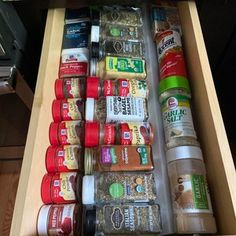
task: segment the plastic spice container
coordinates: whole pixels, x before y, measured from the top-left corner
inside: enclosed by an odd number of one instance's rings
[[[65,172],[70,172],[77,171],[81,172],[81,171],[83,167],[83,152],[82,148],[78,145],[66,145],[62,146],[49,146],[46,152],[46,156],[45,160],[46,168],[48,173]]]
[[[114,171],[142,171],[146,170],[149,171],[154,168],[151,155],[151,150],[150,146],[140,145],[133,146],[119,145],[115,145],[111,146],[103,146],[99,149],[95,148],[85,148],[84,165],[85,175],[92,174],[93,172]]]
[[[147,202],[156,200],[157,196],[156,193],[154,176],[152,173],[138,172],[109,172],[105,173],[98,173],[95,175],[86,175],[83,177],[82,190],[82,204],[95,204],[115,203],[119,202],[123,203],[128,202]]]
[[[38,236],[59,236],[63,235],[80,236],[81,234],[82,218],[80,206],[76,204],[61,204],[59,205],[44,205],[40,208],[37,221],[37,228]]]
[[[52,122],[49,128],[49,134],[50,144],[54,146],[63,145],[75,145],[75,144],[79,145],[84,143],[84,122],[79,120],[77,121],[63,121],[59,123],[54,123]]]
[[[52,104],[52,114],[54,122],[59,122],[63,120],[67,121],[74,120],[80,120],[84,119],[84,101],[79,98],[80,99],[68,99],[58,100],[54,100]]]
[[[90,235],[143,235],[150,234],[155,235],[161,231],[161,219],[160,214],[159,205],[155,204],[151,205],[146,203],[140,204],[125,204],[123,205],[119,204],[98,206],[94,209],[86,211],[85,216],[85,232]]]
[[[66,78],[64,79],[56,79],[55,82],[55,86],[54,86],[56,98],[58,99],[71,98],[84,98],[85,96],[85,87],[86,79],[84,78]]]
[[[168,172],[170,181],[174,213],[177,229],[177,233],[184,234],[202,233],[207,234],[216,233],[216,225],[212,210],[211,202],[206,181],[206,172],[203,160],[201,149],[193,146],[181,146],[167,150]]]
[[[114,96],[131,97],[135,97],[148,98],[148,94],[149,92],[148,88],[147,83],[145,80],[141,80],[131,79],[130,80],[121,78],[114,80],[102,80],[101,82],[99,77],[88,77],[87,80],[87,85],[86,96],[88,97],[97,99],[102,96]]]
[[[49,174],[45,174],[42,180],[41,187],[41,197],[44,204],[48,204],[67,203],[76,203],[79,199],[80,201],[80,185],[81,179],[77,172],[63,172],[61,173]]]
[[[113,123],[107,123],[103,124],[98,122],[85,122],[85,147],[96,147],[103,144],[108,145],[112,144],[133,145],[139,145],[141,144],[150,145],[153,143],[154,135],[153,129],[150,123],[146,122],[123,122],[115,124]]]
[[[175,77],[173,76],[160,81],[159,88],[159,99],[161,104],[162,114],[165,136],[166,147],[169,148],[182,145],[190,145],[199,146],[199,145],[193,123],[192,115],[190,105],[190,97],[191,99],[189,84],[185,78],[181,77]]]
[[[91,98],[87,98],[86,102],[85,115],[85,121],[97,121],[110,123],[119,121],[136,122],[140,122],[148,120],[148,114],[147,103],[146,99],[140,98],[129,97],[111,96],[101,97],[97,100]]]

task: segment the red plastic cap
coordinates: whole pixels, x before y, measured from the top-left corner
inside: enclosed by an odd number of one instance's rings
[[[49,136],[50,144],[54,146],[60,145],[59,144],[58,135],[59,123],[53,123],[53,121],[50,125],[49,130]]]
[[[85,147],[97,147],[99,144],[99,123],[97,122],[86,122],[85,125]]]
[[[57,79],[56,78],[54,87],[55,93],[55,95],[57,99],[62,99],[64,98],[63,87],[63,79]]]
[[[58,170],[57,169],[55,165],[55,158],[57,151],[57,147],[49,146],[46,152],[45,163],[46,168],[48,173],[54,173]]]
[[[60,122],[61,120],[61,106],[62,100],[54,100],[52,104],[52,114],[54,122]]]
[[[93,98],[98,99],[99,95],[99,81],[100,81],[99,77],[87,77],[86,92],[86,96],[90,98]]]
[[[42,180],[41,185],[41,197],[44,204],[49,204],[53,203],[51,196],[51,186],[52,178],[53,176],[49,174],[45,174]]]

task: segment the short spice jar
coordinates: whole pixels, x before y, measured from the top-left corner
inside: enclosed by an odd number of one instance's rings
[[[144,80],[129,79],[129,80],[124,78],[120,78],[112,80],[101,80],[99,79],[101,78],[93,76],[95,77],[89,77],[87,78],[86,89],[86,97],[94,98],[97,99],[100,97],[112,96],[133,97],[148,98],[149,91],[148,89],[147,82]]]
[[[45,164],[48,173],[65,172],[75,172],[73,171],[81,172],[83,169],[83,158],[84,160],[83,153],[83,149],[78,145],[65,145],[63,146],[49,146],[46,152]]]
[[[191,95],[188,80],[183,77],[172,76],[160,81],[159,86],[159,99],[161,106],[163,123],[165,135],[165,141],[167,149],[170,148],[183,145],[188,145],[199,146],[193,122],[191,109],[190,104]]]
[[[59,205],[44,205],[40,208],[37,220],[37,230],[38,236],[59,236],[64,235],[77,236],[81,236],[82,222],[81,206],[80,206],[76,204],[61,204]]]
[[[192,234],[197,233],[202,234],[209,234],[216,233],[216,224],[212,209],[210,197],[208,190],[206,178],[206,171],[202,155],[201,148],[194,146],[180,146],[167,150],[168,173],[171,189],[172,201],[176,225],[178,234]]]
[[[152,161],[151,150],[151,146],[139,145],[128,145],[130,146],[122,145],[114,145],[109,146],[103,145],[99,149],[95,148],[85,148],[84,165],[85,175],[89,175],[94,172],[117,171],[151,171],[154,167]]]

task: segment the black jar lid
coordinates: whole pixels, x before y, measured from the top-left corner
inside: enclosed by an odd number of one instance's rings
[[[89,235],[94,236],[96,229],[96,210],[95,209],[91,210],[87,210],[86,212],[85,227],[86,235],[91,236]]]

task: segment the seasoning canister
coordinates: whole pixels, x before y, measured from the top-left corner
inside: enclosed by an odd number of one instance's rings
[[[184,56],[182,47],[181,38],[180,34],[176,31],[171,30],[167,30],[162,33],[158,36],[156,41],[157,45],[157,50],[160,74],[160,80],[162,80],[171,76],[179,76],[187,78]]]
[[[37,220],[37,230],[38,236],[59,236],[64,235],[79,236],[81,235],[82,217],[81,212],[81,208],[79,205],[75,204],[61,204],[59,205],[44,205],[40,208]]]
[[[199,233],[209,234],[216,233],[216,224],[212,209],[211,202],[206,179],[206,172],[201,150],[199,147],[191,146],[180,146],[167,150],[168,173],[170,182],[173,207],[177,229],[177,233],[182,234],[190,234]]]
[[[190,97],[191,99],[190,89],[188,81],[184,77],[180,77],[172,76],[160,81],[159,86],[159,100],[161,104],[163,124],[164,128],[165,136],[166,147],[169,148],[182,145],[190,145],[199,146],[193,122],[191,109],[190,104]]]
[[[56,79],[54,88],[55,90],[55,95],[57,99],[74,98],[84,98],[85,96],[85,87],[86,79],[84,78],[66,78],[62,79]]]
[[[80,172],[82,171],[83,163],[83,152],[82,148],[78,145],[66,145],[62,146],[49,146],[46,152],[45,164],[48,173],[65,172],[73,172],[75,171]]]

